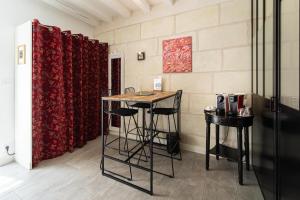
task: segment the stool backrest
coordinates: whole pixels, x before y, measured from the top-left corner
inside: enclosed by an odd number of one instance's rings
[[[124,94],[134,94],[135,92],[135,91],[134,87],[128,87],[124,89]],[[129,107],[135,103],[126,102],[127,107]]]
[[[133,87],[129,87],[124,89],[124,94],[128,94],[135,93],[135,89]]]
[[[177,90],[174,100],[173,108],[178,111],[180,108],[181,104],[181,100],[183,91],[181,90]]]

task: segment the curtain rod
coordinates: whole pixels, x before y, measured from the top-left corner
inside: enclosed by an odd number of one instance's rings
[[[38,25],[46,28],[50,30],[51,31],[53,31],[53,27],[56,27],[54,26],[50,26],[42,24],[40,24]],[[80,37],[80,34],[72,34],[71,32],[71,36],[78,37]],[[95,42],[98,40],[94,39],[89,39],[90,41],[94,43]],[[65,34],[69,34],[67,32],[63,31],[61,31],[61,33]]]

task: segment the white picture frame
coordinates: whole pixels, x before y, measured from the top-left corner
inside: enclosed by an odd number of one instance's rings
[[[22,64],[26,64],[26,46],[24,43],[23,45],[19,45],[17,48],[17,64],[22,65]]]

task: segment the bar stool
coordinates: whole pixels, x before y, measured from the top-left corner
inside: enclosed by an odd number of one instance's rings
[[[179,153],[180,157],[179,160],[181,160],[182,159],[181,152],[179,144],[180,136],[179,138],[178,123],[176,126],[175,114],[176,114],[180,111],[182,92],[182,90],[178,90],[176,93],[173,104],[173,107],[169,108],[153,108],[153,115],[156,115],[156,119],[154,123],[155,132],[154,136],[158,138],[159,140],[160,141],[160,137],[158,137],[158,133],[162,133],[166,134],[167,142],[172,144],[171,145],[167,145],[167,152],[171,155],[166,157],[172,158],[171,159],[172,169],[172,173],[171,177],[174,177],[174,168],[173,159],[175,154]],[[159,115],[167,116],[168,118],[168,132],[157,130],[157,126]],[[170,117],[172,114],[174,122],[175,129],[175,133],[171,131],[171,126]],[[174,141],[174,133],[175,135],[175,144]],[[160,143],[162,146],[161,141]],[[157,154],[160,155],[162,154]]]
[[[146,124],[146,120],[145,116],[146,112],[146,109],[150,109],[150,104],[146,103],[134,103],[132,104],[128,103],[128,106],[133,108],[142,109],[142,137],[144,141],[145,139],[145,129],[147,125]],[[128,93],[128,94],[131,93],[135,93],[135,89],[132,87],[127,87],[129,88],[125,88],[125,94]],[[137,122],[138,120],[138,115],[137,117]]]

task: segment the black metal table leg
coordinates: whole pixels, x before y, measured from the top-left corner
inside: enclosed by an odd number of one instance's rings
[[[246,168],[249,172],[250,168],[249,161],[249,127],[245,127],[244,131],[246,132],[244,132],[245,136],[245,142],[244,140],[245,147],[246,163]]]
[[[143,110],[142,117],[142,128],[143,142],[145,139],[145,108],[141,109]]]
[[[216,159],[219,160],[219,152],[220,154],[219,149],[219,125],[216,125]]]
[[[151,169],[150,174],[150,193],[152,196],[153,192],[153,105],[151,102],[150,107],[150,112],[151,116],[150,123],[150,142],[149,146],[150,150],[150,171]]]
[[[102,146],[102,157],[101,161],[102,169],[102,176],[104,173],[104,152],[105,148],[104,135],[103,121],[104,107],[104,102],[105,101],[101,100],[101,130]]]
[[[244,128],[240,127],[236,129],[238,129],[237,139],[238,145],[238,172],[239,184],[242,185],[243,185],[243,166],[242,159],[243,155],[242,138],[242,133],[243,129]]]
[[[206,124],[206,170],[209,170],[209,161],[210,145],[210,124],[208,121]]]

